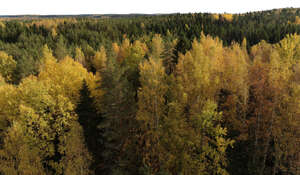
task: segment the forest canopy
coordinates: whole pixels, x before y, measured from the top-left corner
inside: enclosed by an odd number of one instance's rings
[[[241,175],[262,175],[266,174],[281,175],[285,174],[296,175],[300,173],[300,30],[299,22],[300,9],[291,8],[241,14],[211,14],[203,13],[162,15],[110,16],[104,18],[88,17],[42,18],[1,18],[0,23],[0,175],[91,175],[95,174],[122,175]]]

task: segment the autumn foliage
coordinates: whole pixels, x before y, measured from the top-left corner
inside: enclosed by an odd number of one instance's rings
[[[16,82],[13,76],[17,66],[15,59],[4,51],[0,51],[0,174],[9,175],[37,175],[142,174],[226,175],[231,174],[291,174],[296,175],[300,173],[300,105],[300,35],[288,35],[278,43],[272,44],[262,41],[249,49],[246,38],[241,44],[235,43],[225,47],[221,39],[200,33],[200,40],[196,39],[191,43],[191,49],[183,53],[173,54],[177,40],[170,35],[166,37],[155,35],[131,41],[125,36],[121,43],[114,43],[109,47],[100,46],[97,51],[90,47],[76,47],[73,58],[61,48],[53,52],[46,44],[41,48],[42,56],[37,65],[38,71]],[[230,21],[234,20],[231,15],[225,14],[218,17]],[[31,25],[46,25],[46,20]],[[50,29],[56,29],[57,25],[47,24]]]

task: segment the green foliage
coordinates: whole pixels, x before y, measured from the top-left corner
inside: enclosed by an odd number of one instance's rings
[[[280,9],[275,10],[242,14],[188,14],[115,16],[109,15],[110,19],[78,18],[11,20],[1,20],[0,26],[0,174],[6,175],[17,174],[23,175],[122,174],[152,175],[203,174],[211,175],[266,174],[299,174],[300,158],[299,126],[300,82],[300,43],[299,9]]]
[[[134,156],[132,156],[136,150],[126,149],[130,137],[132,137],[132,128],[136,123],[135,118],[136,108],[135,93],[130,82],[125,78],[124,79],[125,69],[118,62],[114,57],[108,59],[107,68],[102,72],[101,77],[102,81],[101,82],[100,87],[104,92],[101,100],[101,104],[102,108],[97,110],[102,113],[104,120],[98,127],[103,131],[103,137],[107,140],[104,144],[104,149],[102,153],[103,158],[101,164],[106,165],[101,169],[108,174],[125,174],[131,172],[136,172],[138,168],[135,164],[136,160]]]

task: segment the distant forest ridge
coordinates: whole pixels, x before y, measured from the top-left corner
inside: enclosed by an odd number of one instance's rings
[[[53,14],[43,15],[33,14],[13,15],[0,15],[0,18],[9,18],[7,19],[16,18],[25,19],[52,18],[98,18],[127,18],[136,17],[155,16],[176,15],[181,14],[179,15],[194,14],[224,14],[243,15],[255,13],[278,13],[282,12],[284,13],[299,14],[300,12],[300,8],[295,8],[291,7],[289,8],[283,8],[267,10],[259,11],[251,11],[244,13],[232,13],[228,12],[220,13],[200,12],[196,13],[182,13],[178,12],[172,13],[157,13],[149,14],[143,13],[113,14]]]
[[[29,19],[37,19],[42,18],[40,19],[47,18],[86,18],[84,17],[91,18],[122,18],[135,17],[146,16],[150,16],[167,15],[165,14],[145,14],[133,13],[131,14],[84,14],[70,15],[66,14],[62,15],[0,15],[0,18],[6,18],[10,19],[12,18]],[[171,14],[166,14],[169,15]]]

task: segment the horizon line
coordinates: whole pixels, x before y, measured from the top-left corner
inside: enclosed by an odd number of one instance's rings
[[[49,13],[49,14],[11,14],[6,15],[4,14],[0,14],[0,17],[4,17],[23,16],[74,16],[93,15],[159,15],[178,14],[195,14],[200,13],[219,14],[242,14],[259,12],[276,10],[285,9],[300,9],[300,8],[290,7],[286,7],[282,8],[276,8],[261,10],[257,10],[242,12],[235,13],[225,12],[210,12],[206,11],[192,12],[178,12],[154,13],[142,13],[138,12],[126,13],[74,13],[58,14],[52,13],[54,14]]]

